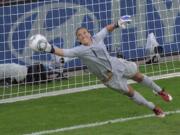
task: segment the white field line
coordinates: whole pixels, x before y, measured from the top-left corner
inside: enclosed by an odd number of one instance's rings
[[[66,127],[52,130],[48,130],[37,132],[32,133],[28,134],[23,134],[26,135],[42,135],[54,133],[68,131],[78,129],[88,128],[100,126],[109,124],[114,123],[119,123],[126,122],[128,121],[141,119],[153,117],[156,115],[152,114],[147,114],[149,115],[144,115],[131,117],[123,118],[119,118],[111,120],[104,121],[100,122],[91,123],[79,125],[72,126],[70,127]],[[166,115],[172,114],[176,114],[180,113],[180,110],[175,110],[177,111],[170,111],[166,112],[165,111]]]
[[[2,99],[0,100],[0,104],[7,103],[12,103],[14,102],[28,100],[33,99],[37,99],[43,97],[45,97],[54,96],[67,94],[81,92],[85,91],[94,90],[99,88],[103,88],[107,87],[102,84],[96,84],[98,85],[88,86],[87,86],[79,88],[72,88],[63,90],[59,90],[51,92],[37,94],[31,95],[22,96],[5,99]],[[180,76],[180,72],[176,73],[173,73],[159,76],[155,76],[151,77],[153,79],[151,80],[156,80],[168,78],[178,77]],[[129,79],[128,84],[136,83],[134,81],[130,80]]]

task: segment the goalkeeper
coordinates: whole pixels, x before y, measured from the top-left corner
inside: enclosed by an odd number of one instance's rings
[[[123,59],[119,59],[115,57],[111,57],[108,53],[105,45],[103,41],[107,34],[115,29],[120,27],[122,28],[126,28],[126,25],[132,21],[130,16],[126,15],[121,17],[117,22],[118,23],[113,23],[108,25],[99,32],[93,36],[92,36],[86,28],[82,27],[78,28],[75,33],[78,41],[82,45],[69,49],[63,49],[54,47],[48,43],[46,38],[39,34],[32,36],[29,41],[29,46],[35,51],[41,51],[55,54],[55,55],[67,57],[79,57],[84,63],[88,67],[89,71],[97,76],[101,80],[103,84],[110,88],[114,90],[122,93],[126,95],[135,102],[139,104],[143,105],[147,107],[153,111],[157,117],[164,117],[165,115],[162,109],[151,102],[147,101],[142,95],[135,90],[129,85],[128,85],[126,80],[131,79],[137,82],[145,85],[150,88],[156,92],[167,102],[172,100],[172,96],[163,89],[155,83],[148,77],[139,72],[138,71],[137,66],[134,62],[130,62]]]

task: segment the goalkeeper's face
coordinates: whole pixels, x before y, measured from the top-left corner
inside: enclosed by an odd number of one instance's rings
[[[87,46],[92,44],[91,34],[89,33],[87,29],[82,27],[83,28],[78,28],[76,31],[76,35],[79,42],[84,45]]]

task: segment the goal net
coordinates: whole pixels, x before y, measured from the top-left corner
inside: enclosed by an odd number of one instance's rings
[[[75,36],[75,30],[81,26],[88,28],[91,34],[95,34],[96,33],[108,24],[117,21],[120,16],[127,15],[131,15],[133,22],[125,29],[118,29],[108,35],[104,42],[107,46],[108,51],[112,56],[124,58],[130,61],[134,61],[139,65],[139,70],[147,75],[157,79],[179,76],[180,72],[180,0],[146,0],[142,1],[138,0],[130,0],[126,1],[122,0],[103,0],[99,1],[95,0],[85,0],[83,1],[75,0],[15,0],[13,1],[4,1],[0,2],[0,87],[0,102],[2,103],[53,95],[62,94],[79,91],[87,90],[104,87],[98,79],[88,71],[87,67],[77,58],[64,58],[55,56],[51,54],[33,52],[28,46],[28,39],[35,34],[42,34],[47,37],[49,43],[62,48],[71,48],[79,45]]]

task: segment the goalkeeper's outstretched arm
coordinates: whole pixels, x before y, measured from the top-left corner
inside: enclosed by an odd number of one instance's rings
[[[34,50],[34,51],[38,51],[52,53],[59,56],[64,56],[64,52],[63,49],[54,47],[48,43],[47,38],[40,34],[35,34],[37,35],[33,35],[29,40],[29,44],[30,48]],[[119,27],[123,29],[127,27],[125,26],[132,21],[131,18],[132,17],[128,15],[124,15],[126,16],[123,16],[115,23],[110,24],[106,26],[106,29],[110,32],[112,32],[114,29]],[[87,35],[88,39],[87,41],[81,41],[85,43],[83,44],[86,45],[87,43],[87,45],[91,44],[92,41],[90,33],[89,34],[88,30],[85,30],[86,34],[81,35],[83,34],[82,33],[78,35],[76,34],[77,37],[80,41],[82,37],[82,40],[84,40],[84,36],[86,37]],[[79,35],[79,39],[78,37]]]
[[[59,48],[54,48],[54,52],[52,52],[56,55],[60,56],[64,56],[64,54],[63,49]]]

